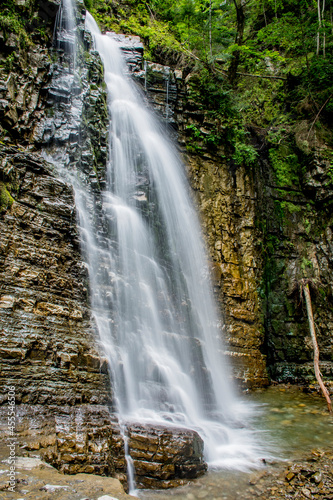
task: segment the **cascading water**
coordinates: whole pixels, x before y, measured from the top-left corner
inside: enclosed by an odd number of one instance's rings
[[[93,36],[95,46],[103,61],[109,100],[110,126],[110,146],[108,170],[108,186],[103,195],[103,207],[109,226],[110,241],[100,248],[88,217],[84,216],[85,194],[77,195],[86,258],[88,262],[91,287],[92,305],[102,344],[109,359],[118,411],[121,420],[147,421],[194,428],[204,438],[206,458],[209,463],[217,466],[245,468],[259,460],[260,450],[255,438],[241,423],[249,417],[250,410],[234,397],[232,385],[222,354],[221,329],[212,296],[208,269],[201,240],[199,225],[190,201],[183,168],[174,150],[164,137],[165,133],[144,106],[139,92],[131,82],[117,44],[111,35],[102,35],[92,16],[87,12],[86,27]]]
[[[54,29],[54,43],[58,49],[63,49],[68,55],[69,53],[71,59],[70,63],[73,67],[73,71],[75,70],[76,62],[77,44],[76,29],[75,8],[72,0],[63,0],[60,5],[56,18]]]
[[[117,44],[111,34],[102,36],[91,14],[86,14],[86,28],[93,36],[95,46],[103,61],[109,102],[110,127],[109,161],[107,167],[107,185],[100,200],[96,200],[94,190],[88,183],[83,164],[72,160],[75,151],[80,149],[80,118],[84,103],[77,90],[82,67],[76,68],[75,59],[78,47],[75,37],[76,27],[66,19],[59,20],[58,38],[74,42],[60,47],[67,52],[64,66],[56,72],[52,89],[56,99],[54,122],[47,125],[51,130],[55,123],[54,146],[50,147],[46,156],[58,167],[60,175],[73,184],[81,235],[83,255],[89,270],[91,305],[101,342],[112,372],[113,393],[122,431],[126,442],[126,421],[147,422],[188,427],[196,430],[204,440],[206,459],[211,465],[243,469],[259,463],[263,453],[254,433],[247,429],[252,409],[235,398],[221,343],[221,324],[216,313],[198,221],[190,200],[183,167],[173,148],[165,138],[165,130],[144,107],[140,93],[131,81]],[[70,6],[71,0],[66,0],[62,11],[74,19],[74,8]],[[62,132],[57,123],[67,123],[67,129]],[[74,60],[73,69],[67,62]]]

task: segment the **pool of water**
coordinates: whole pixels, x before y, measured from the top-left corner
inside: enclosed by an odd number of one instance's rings
[[[333,447],[333,417],[328,413],[325,399],[317,394],[306,394],[300,388],[281,386],[258,391],[243,397],[249,401],[257,403],[259,411],[252,424],[258,433],[258,438],[263,442],[263,460],[267,452],[267,465],[263,467],[262,471],[268,467],[280,467],[287,461],[295,461],[311,450],[329,449]],[[138,496],[145,500],[195,500],[199,499],[216,500],[236,500],[245,490],[249,490],[249,478],[253,472],[222,471],[210,471],[204,476],[184,486],[173,490],[155,491],[139,491]]]
[[[266,430],[267,434],[271,440],[276,452],[286,458],[295,459],[301,454],[314,448],[326,447],[333,444],[333,417],[329,415],[327,408],[325,399],[317,393],[311,394],[307,394],[298,388],[281,388],[271,387],[264,391],[258,391],[251,395],[251,399],[257,402],[262,407],[262,414],[258,416],[256,424]]]

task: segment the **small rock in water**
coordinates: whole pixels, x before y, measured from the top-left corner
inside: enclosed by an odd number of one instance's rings
[[[312,497],[311,492],[310,490],[306,488],[302,488],[301,491],[303,495],[307,498],[311,498]]]
[[[68,487],[67,486],[59,485],[55,485],[45,484],[47,485],[43,486],[42,490],[52,493],[60,489],[68,489]]]
[[[195,496],[191,493],[187,494],[186,498],[188,499],[186,500],[195,500]]]
[[[319,483],[320,483],[322,479],[322,475],[320,471],[318,471],[311,477],[311,481],[313,481],[318,484]]]
[[[104,495],[100,497],[96,500],[119,500],[115,497],[112,497],[108,495]]]
[[[197,497],[201,499],[206,498],[208,495],[208,491],[202,491],[198,493]]]
[[[292,480],[295,476],[296,475],[292,472],[289,472],[288,474],[287,472],[286,479],[288,482]]]

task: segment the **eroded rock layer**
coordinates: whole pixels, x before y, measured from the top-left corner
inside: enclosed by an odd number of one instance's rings
[[[195,431],[182,428],[168,427],[158,425],[126,424],[126,434],[128,438],[128,445],[130,454],[133,460],[137,486],[144,488],[169,488],[183,484],[186,480],[195,478],[204,473],[207,469],[207,465],[203,459],[203,441]]]
[[[93,331],[88,303],[87,273],[80,256],[74,201],[72,188],[56,176],[50,165],[36,155],[21,152],[15,148],[7,148],[0,153],[1,165],[2,191],[7,195],[9,200],[0,217],[1,245],[0,303],[1,331],[1,350],[2,364],[0,378],[2,386],[16,385],[16,403],[51,404],[110,403],[109,375],[105,364],[97,351],[96,335]],[[7,391],[2,390],[1,398],[3,402]]]
[[[128,423],[121,426],[114,415],[106,405],[91,404],[71,406],[43,405],[18,405],[16,417],[16,438],[21,454],[38,456],[62,472],[68,474],[89,473],[117,477],[123,484],[127,485],[127,465],[124,449],[124,435],[126,435],[135,470],[136,484],[138,488],[168,488],[178,486],[204,473],[208,468],[203,459],[203,441],[195,431],[183,428],[168,427],[160,425],[143,425],[139,423]],[[3,405],[0,409],[0,436],[5,443],[7,432],[7,408]],[[6,446],[0,447],[0,456],[6,456]]]

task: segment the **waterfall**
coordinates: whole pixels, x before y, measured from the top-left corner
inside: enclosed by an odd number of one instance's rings
[[[110,34],[102,35],[92,16],[86,13],[86,30],[90,32],[104,65],[104,74],[108,95],[108,110],[110,119],[109,148],[105,187],[97,201],[77,153],[84,148],[80,132],[84,94],[78,93],[80,74],[89,74],[82,61],[76,67],[75,58],[79,59],[80,47],[75,40],[67,46],[67,55],[73,55],[73,72],[65,57],[65,66],[58,65],[51,90],[55,96],[54,117],[47,120],[46,135],[53,130],[53,144],[44,155],[56,165],[60,175],[73,184],[81,239],[82,254],[88,268],[91,306],[103,351],[108,359],[112,377],[113,399],[126,442],[126,422],[146,422],[195,429],[205,441],[205,459],[211,466],[245,469],[260,463],[263,451],[255,432],[248,430],[253,408],[236,397],[229,369],[225,359],[221,340],[223,325],[217,313],[213,298],[207,262],[198,219],[191,202],[184,168],[173,146],[166,137],[165,129],[145,106],[141,93],[131,80],[115,37]],[[71,0],[66,0],[58,21],[58,39],[74,39],[77,29],[70,21],[60,17],[67,14],[71,20],[75,18],[75,9],[69,7]]]
[[[56,17],[54,29],[54,35],[53,37],[54,43],[57,48],[62,50],[69,55],[69,63],[73,68],[73,72],[75,71],[76,63],[77,48],[76,25],[76,9],[72,1],[73,0],[62,0]]]
[[[169,76],[168,74],[166,81],[166,97],[165,112],[165,116],[166,126],[168,125],[169,113]]]
[[[229,370],[222,354],[221,327],[212,295],[209,273],[197,218],[190,199],[183,166],[159,123],[145,107],[139,91],[131,81],[119,48],[112,34],[102,35],[92,16],[86,13],[86,29],[92,33],[95,46],[104,64],[110,119],[110,133],[109,160],[107,168],[107,188],[103,194],[103,209],[107,219],[110,238],[107,250],[98,247],[93,227],[87,225],[88,217],[84,216],[84,196],[78,196],[80,223],[84,236],[85,253],[88,262],[93,310],[103,347],[109,359],[117,408],[122,421],[142,421],[189,427],[197,430],[204,440],[207,462],[217,466],[245,468],[260,459],[260,449],[253,434],[243,426],[251,411],[235,397]]]

